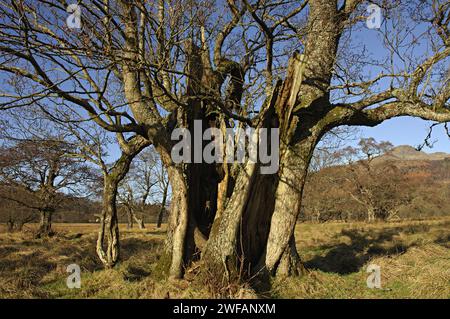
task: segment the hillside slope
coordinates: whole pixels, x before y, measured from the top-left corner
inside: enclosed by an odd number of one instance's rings
[[[384,207],[389,207],[390,211],[398,210],[398,218],[427,218],[433,216],[450,216],[450,154],[440,152],[428,154],[417,150],[410,146],[399,146],[394,148],[388,153],[373,159],[370,170],[365,169],[366,165],[364,161],[357,162],[351,165],[342,165],[326,167],[319,171],[311,173],[305,188],[301,220],[360,220],[365,218],[368,208],[354,196],[360,188],[364,194],[370,193],[374,196],[376,205],[387,203]]]

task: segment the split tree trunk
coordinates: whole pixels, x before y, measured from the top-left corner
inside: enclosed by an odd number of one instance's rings
[[[172,256],[170,275],[179,279],[183,274],[184,267],[201,255],[203,273],[225,285],[230,281],[244,277],[249,278],[260,271],[275,274],[280,265],[280,274],[293,274],[298,273],[300,259],[296,250],[293,232],[299,211],[303,187],[310,158],[318,138],[316,131],[313,135],[308,131],[303,140],[297,141],[295,147],[288,147],[280,153],[282,166],[279,173],[270,175],[261,175],[259,164],[246,163],[235,178],[231,176],[228,187],[218,188],[225,176],[216,171],[217,167],[205,164],[188,164],[187,174],[182,174],[175,178],[170,178],[174,195],[169,223],[168,240]],[[288,140],[294,136],[296,125],[290,126],[292,106],[289,97],[298,93],[299,87],[293,80],[300,70],[298,66],[299,60],[294,60],[291,66],[290,75],[281,88],[278,83],[266,105],[259,128],[271,128],[280,126],[281,133],[284,139]],[[221,211],[217,212],[217,198],[224,198],[226,203]],[[185,245],[179,244],[175,245],[175,240],[183,241]]]
[[[208,280],[214,278],[224,285],[236,280],[254,277],[258,275],[262,278],[272,275],[283,276],[301,274],[302,266],[295,245],[294,230],[300,209],[302,193],[311,151],[313,150],[314,142],[307,139],[305,143],[305,161],[301,164],[295,155],[295,168],[282,167],[279,175],[261,175],[254,165],[250,165],[241,173],[236,182],[233,193],[222,215],[215,221],[202,259],[204,270],[209,275]],[[285,155],[286,163],[293,163],[288,159],[289,155]]]
[[[210,174],[207,165],[186,165],[185,176],[175,183],[171,180],[175,200],[169,224],[174,223],[180,227],[170,227],[167,237],[184,241],[184,245],[171,245],[177,248],[177,268],[171,268],[171,276],[182,277],[182,269],[201,255],[201,271],[209,278],[226,287],[234,279],[251,278],[257,274],[277,275],[281,276],[298,274],[301,270],[300,259],[295,246],[294,228],[300,211],[302,194],[311,156],[317,143],[325,132],[331,129],[337,122],[327,91],[331,81],[341,26],[339,22],[336,5],[327,0],[318,0],[311,3],[307,30],[315,36],[308,37],[304,56],[297,53],[290,59],[286,76],[281,86],[275,85],[272,95],[264,103],[259,116],[261,120],[257,127],[280,128],[280,171],[275,175],[260,175],[259,164],[248,163],[242,166],[237,175],[228,175],[227,165],[217,170],[217,178]],[[208,54],[196,54],[194,47],[186,50],[195,67],[189,74],[202,86],[218,92],[222,84],[221,80],[229,74],[225,71],[233,68],[233,62],[228,61],[217,68],[219,79],[212,75]],[[196,101],[192,99],[185,115],[184,127],[188,127],[193,119],[200,118],[205,122],[213,122],[216,127],[222,127],[221,118],[209,115],[214,108],[205,101]],[[188,83],[188,96],[202,96],[202,90]],[[218,59],[214,64],[221,65],[222,60]],[[197,238],[203,239],[203,244],[197,243]],[[183,186],[179,193],[177,185]]]
[[[269,101],[262,127],[279,127],[281,143],[280,152],[280,171],[275,175],[261,175],[258,166],[250,163],[241,172],[235,183],[233,192],[223,213],[214,223],[203,259],[207,273],[211,273],[213,278],[221,278],[222,284],[243,277],[249,278],[255,275],[281,275],[298,274],[300,269],[300,259],[295,247],[294,228],[300,211],[302,194],[308,167],[315,145],[320,137],[321,131],[312,128],[317,124],[309,121],[300,126],[292,113],[299,91],[303,60],[298,56],[294,56],[290,61],[287,77],[280,89],[275,89]]]

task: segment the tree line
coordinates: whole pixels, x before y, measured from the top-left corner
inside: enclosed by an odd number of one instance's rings
[[[378,142],[372,138],[365,138],[360,140],[356,147],[346,147],[335,150],[320,150],[313,155],[314,169],[309,175],[305,186],[304,203],[299,217],[301,221],[323,222],[332,220],[347,221],[362,221],[373,222],[377,220],[385,221],[398,220],[404,218],[429,218],[435,216],[446,215],[450,208],[447,198],[450,194],[450,190],[447,186],[450,180],[450,155],[442,159],[430,160],[412,160],[392,159],[386,156],[393,150],[393,146],[388,142]]]
[[[38,238],[53,235],[52,222],[55,218],[65,222],[99,222],[101,217],[103,191],[102,172],[100,168],[85,158],[76,139],[48,120],[37,109],[31,112],[21,113],[19,117],[12,114],[1,124],[0,143],[0,219],[6,223],[9,231],[21,230],[26,223],[37,222],[39,226],[34,235]],[[167,209],[170,202],[170,190],[166,172],[153,149],[149,147],[136,157],[127,174],[118,187],[118,197],[114,205],[117,206],[119,216],[132,229],[135,222],[142,230],[145,226],[144,221],[155,221],[160,228],[163,220],[167,218]]]

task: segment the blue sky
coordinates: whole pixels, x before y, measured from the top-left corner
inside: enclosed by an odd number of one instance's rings
[[[425,139],[429,132],[429,127],[434,123],[417,118],[407,117],[402,117],[389,120],[373,128],[367,127],[361,127],[361,137],[373,137],[379,141],[383,140],[390,141],[394,146],[403,145],[410,145],[415,147],[423,144]],[[364,27],[353,34],[356,43],[360,43],[366,47],[367,52],[375,58],[379,57],[386,56],[387,52],[383,45],[381,34],[379,30]],[[443,125],[434,127],[430,142],[434,142],[433,149],[425,146],[422,150],[426,152],[445,152],[450,153],[450,139],[447,134]],[[414,55],[420,57],[423,55],[430,55],[431,51],[428,42],[425,41],[417,45],[414,49]],[[407,22],[410,17],[402,16],[400,17],[393,14],[388,20],[383,17],[381,31],[387,24],[387,29],[392,28],[392,23],[399,22],[395,19],[403,19]],[[418,24],[414,30],[415,35],[421,34],[427,29],[428,25]],[[366,70],[374,76],[378,71],[369,66]],[[396,58],[396,64],[400,67],[400,59]],[[449,58],[445,61],[448,67]]]
[[[384,140],[389,141],[395,146],[402,145],[410,145],[415,147],[419,145],[423,144],[425,138],[428,134],[430,125],[432,122],[425,121],[420,119],[408,117],[402,117],[389,120],[373,128],[361,128],[361,137],[373,137],[378,141]],[[425,147],[421,150],[428,153],[433,152],[445,152],[450,153],[450,138],[447,136],[443,125],[439,125],[433,129],[433,133],[429,142],[435,142],[432,149]]]
[[[413,146],[417,146],[423,144],[424,140],[428,133],[429,128],[432,123],[419,119],[408,117],[403,117],[387,121],[373,128],[360,127],[360,133],[361,137],[373,137],[379,141],[384,140],[389,141],[396,146],[405,144]],[[368,53],[375,57],[386,56],[386,51],[383,47],[379,31],[363,27],[352,34],[354,44],[359,43],[366,48]],[[436,152],[441,151],[450,153],[450,139],[447,135],[443,126],[437,126],[434,130],[430,141],[435,142],[432,149],[426,147],[422,150],[429,152]],[[373,77],[380,71],[370,66],[366,66],[365,71]],[[424,54],[429,48],[426,46],[418,46],[414,53],[418,55]],[[118,148],[114,145],[109,151],[112,158],[117,158],[119,154]],[[420,34],[424,29],[420,27],[416,30]],[[0,74],[0,80],[5,80],[2,74]],[[392,20],[383,20],[388,23]],[[387,83],[383,83],[385,86]],[[359,136],[355,136],[357,139]]]

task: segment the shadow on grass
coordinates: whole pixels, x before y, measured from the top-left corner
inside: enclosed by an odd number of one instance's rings
[[[161,247],[162,241],[158,239],[143,239],[131,237],[132,238],[126,238],[121,240],[121,261],[126,261],[133,256],[138,256],[144,254],[151,254],[158,250],[157,249]]]
[[[435,240],[435,243],[440,245],[446,248],[450,249],[450,235],[443,235],[441,236]]]
[[[342,275],[358,272],[363,265],[373,258],[383,256],[387,256],[401,254],[405,253],[409,248],[414,246],[414,244],[407,245],[396,241],[393,237],[401,232],[408,234],[414,234],[429,231],[429,225],[411,225],[408,226],[385,229],[378,233],[374,230],[359,230],[355,229],[347,230],[343,230],[336,237],[346,236],[350,238],[350,243],[341,243],[337,245],[324,245],[319,248],[322,250],[328,250],[325,256],[317,256],[305,263],[306,268],[341,274]],[[388,244],[388,248],[387,246],[382,244]]]
[[[38,239],[4,242],[0,247],[0,297],[41,298],[50,298],[52,294],[44,289],[45,285],[55,282],[63,282],[67,276],[66,267],[74,263],[80,265],[82,273],[91,273],[104,269],[96,253],[95,244],[95,236],[74,236],[61,233],[53,238],[44,240]],[[121,258],[117,268],[122,274],[124,279],[131,282],[141,280],[151,275],[152,264],[159,259],[159,252],[163,242],[159,239],[146,237],[138,238],[125,236],[121,240]]]

